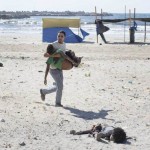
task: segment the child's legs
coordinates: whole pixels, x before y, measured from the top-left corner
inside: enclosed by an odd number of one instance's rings
[[[69,70],[73,68],[73,64],[69,61],[66,59],[62,62],[62,70]]]

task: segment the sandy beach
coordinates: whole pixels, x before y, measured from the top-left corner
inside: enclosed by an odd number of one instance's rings
[[[94,38],[88,38],[84,43],[78,44],[67,44],[67,48],[75,51],[78,56],[84,56],[83,61],[79,68],[75,68],[69,71],[64,71],[64,86],[62,103],[65,108],[57,108],[54,106],[55,102],[55,94],[47,95],[45,102],[41,101],[39,90],[45,87],[44,80],[45,64],[46,60],[43,56],[47,45],[46,43],[41,43],[41,37],[32,34],[28,36],[18,35],[0,36],[0,61],[5,66],[0,68],[0,149],[23,150],[84,150],[88,149],[95,150],[149,150],[150,146],[149,140],[150,138],[150,56],[150,49],[148,44],[137,44],[133,45],[125,44],[117,44],[113,43],[100,45],[96,43]],[[79,131],[91,128],[92,125],[99,123],[111,125],[117,127],[122,127],[126,132],[128,137],[134,137],[123,144],[116,144],[112,142],[104,143],[98,142],[93,138],[87,135],[79,136],[70,135],[70,130],[75,130]],[[49,85],[54,84],[52,79],[49,75],[48,82]]]

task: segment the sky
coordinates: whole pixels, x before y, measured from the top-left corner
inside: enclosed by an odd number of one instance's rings
[[[96,5],[97,7],[97,11],[100,12],[102,7],[104,12],[108,12],[113,13],[117,12],[120,13],[124,13],[124,8],[126,4],[127,10],[132,9],[132,12],[136,7],[136,12],[139,13],[150,13],[150,0],[0,0],[0,11],[4,11],[2,10],[9,11],[30,11],[34,10],[43,11],[64,11],[68,10],[73,11],[77,11],[94,12],[95,8]]]

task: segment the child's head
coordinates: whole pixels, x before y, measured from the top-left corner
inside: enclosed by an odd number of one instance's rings
[[[55,51],[55,50],[52,44],[49,44],[47,48],[47,53],[51,55],[56,52]]]
[[[62,44],[64,42],[66,35],[67,34],[63,31],[59,31],[58,33],[57,40],[58,38],[58,43]]]
[[[126,139],[126,135],[125,131],[121,128],[115,128],[113,131],[112,136],[111,134],[110,140],[115,142],[116,143],[123,143]]]

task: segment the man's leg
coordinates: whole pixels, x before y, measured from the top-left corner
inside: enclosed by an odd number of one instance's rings
[[[53,78],[55,82],[55,84],[52,84],[54,85],[47,89],[42,89],[42,94],[44,94],[44,95],[52,93],[56,91],[56,105],[61,105],[62,92],[63,88],[63,74],[62,70],[56,69],[52,69],[51,68],[50,73]]]
[[[56,69],[52,70],[50,72],[52,76],[55,81],[56,85],[56,105],[61,105],[62,94],[63,88],[63,74],[62,70]]]
[[[60,76],[57,80],[57,85],[56,98],[56,104],[60,104],[61,105],[62,94],[63,88],[63,74],[62,70],[58,70],[60,71],[59,76]]]
[[[52,87],[51,85],[50,87],[46,89],[42,89],[41,92],[42,90],[42,94],[44,94],[44,95],[52,93],[56,91],[57,89],[56,83],[55,85],[54,83]]]
[[[102,39],[106,44],[107,42],[105,38],[103,33],[100,33],[100,35]]]
[[[52,87],[51,85],[49,88],[45,89],[40,89],[41,98],[44,102],[45,100],[45,95],[48,94],[55,92],[57,89],[56,84],[54,82]]]

